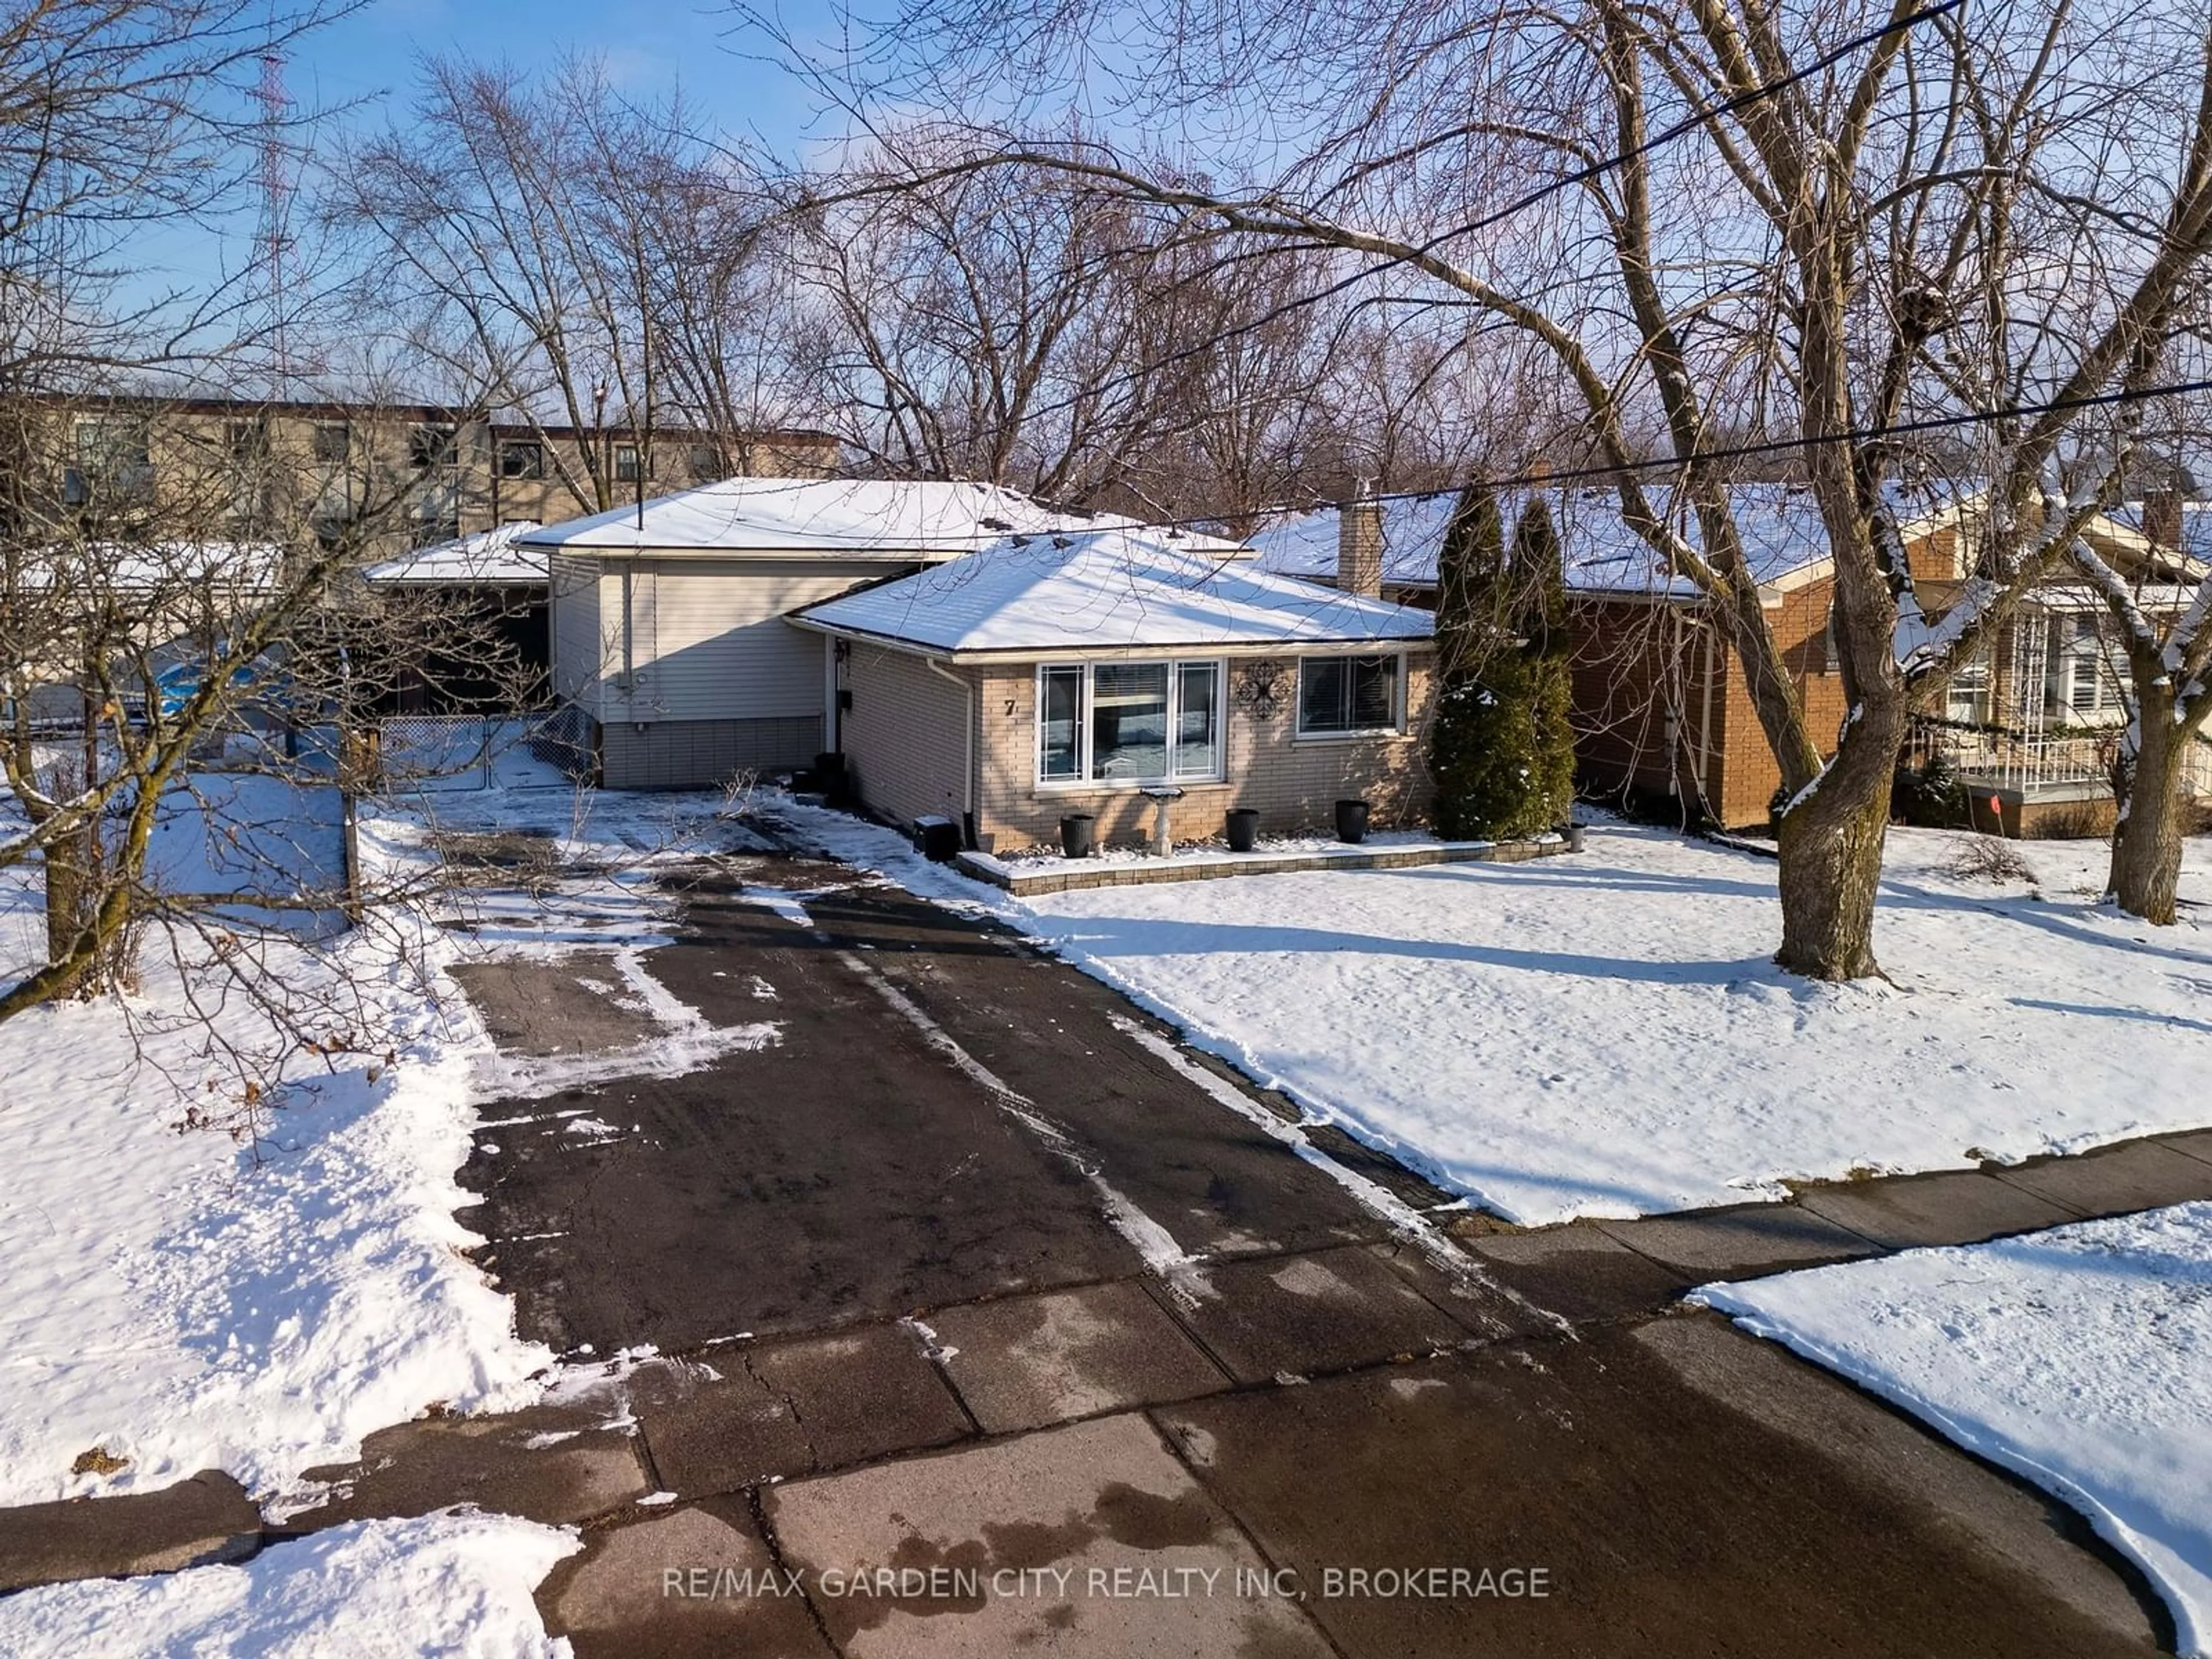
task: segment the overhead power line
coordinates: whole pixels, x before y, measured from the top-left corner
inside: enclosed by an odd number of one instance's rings
[[[1830,69],[1859,50],[1963,7],[1966,0],[1939,0],[1850,39],[1790,73],[1744,90],[1714,106],[1693,111],[1631,148],[1583,165],[1496,209],[1304,295],[1271,307],[1263,316],[1213,333],[1197,344],[1179,349],[1155,362],[1111,377],[1092,387],[1030,410],[1030,419],[1059,413],[1164,368],[1209,353],[1222,344],[1267,326],[1283,317],[1311,307],[1382,275],[1432,253],[1449,243],[1496,226],[1565,191],[1600,178],[1687,136],[1717,118],[1756,105]],[[1332,246],[1316,238],[1314,246]]]
[[[2212,377],[2014,405],[2002,409],[1936,416],[1847,429],[1819,436],[1768,440],[1698,451],[1687,456],[1670,455],[1563,469],[1547,468],[1514,474],[1472,476],[1468,482],[1495,489],[1550,487],[1616,479],[1623,474],[1670,471],[1682,473],[1696,466],[1988,424],[2035,416],[2124,405],[2159,398],[2212,392]],[[1149,531],[1188,530],[1206,532],[1221,522],[1218,512],[1203,514],[1142,520],[1136,527]],[[970,548],[975,544],[972,537],[920,536],[898,539],[899,549]],[[1425,499],[1453,491],[1449,488],[1381,492],[1362,498],[1381,503]],[[1332,503],[1317,501],[1261,507],[1252,515],[1263,520],[1315,510]],[[1082,534],[1079,530],[1006,532],[1032,540],[1049,540],[1054,534]],[[794,490],[820,488],[824,480],[777,480],[778,487]],[[1079,517],[1080,509],[1059,509]]]

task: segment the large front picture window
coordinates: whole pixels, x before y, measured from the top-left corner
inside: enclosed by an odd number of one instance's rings
[[[1398,658],[1395,655],[1307,657],[1300,659],[1297,732],[1300,736],[1329,736],[1395,731],[1398,722]]]
[[[1138,784],[1218,779],[1221,775],[1219,662],[1208,661],[1137,661],[1042,666],[1038,683],[1039,777],[1045,783]]]

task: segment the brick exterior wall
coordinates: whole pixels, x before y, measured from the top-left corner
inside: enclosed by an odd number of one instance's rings
[[[1629,788],[1654,796],[1678,792],[1693,814],[1701,810],[1728,828],[1762,827],[1781,780],[1734,650],[1711,638],[1689,605],[1578,595],[1571,606],[1573,706],[1578,783],[1595,794]],[[1848,708],[1842,678],[1831,660],[1825,637],[1833,579],[1823,578],[1784,592],[1768,616],[1811,730],[1830,752]],[[1960,532],[1946,528],[1910,542],[1906,555],[1925,611],[1940,611],[1955,601],[1961,582]],[[2002,696],[2009,645],[2008,631],[1993,646],[1993,696]],[[1399,602],[1434,608],[1433,589],[1389,592]]]
[[[1598,599],[1577,601],[1572,615],[1574,705],[1578,778],[1585,788],[1599,794],[1629,788],[1652,796],[1679,793],[1686,811],[1735,830],[1764,825],[1781,777],[1757,717],[1741,659],[1686,605]],[[1767,616],[1812,731],[1831,747],[1846,711],[1843,681],[1831,660],[1825,637],[1832,583],[1825,579],[1785,592]]]
[[[840,744],[860,799],[870,808],[903,824],[932,814],[959,821],[967,796],[963,770],[969,751],[962,728],[969,714],[962,690],[931,672],[921,658],[855,641],[841,668],[841,687],[851,693],[852,707],[840,714]],[[972,687],[975,677],[963,672],[963,678]]]
[[[1369,799],[1375,826],[1425,821],[1434,802],[1423,741],[1434,691],[1428,651],[1408,655],[1407,732],[1386,737],[1299,740],[1295,734],[1296,659],[1268,659],[1284,688],[1273,712],[1263,718],[1238,696],[1241,678],[1255,671],[1248,660],[1232,659],[1229,666],[1224,782],[1184,785],[1185,796],[1170,807],[1170,835],[1179,841],[1220,836],[1230,807],[1258,808],[1260,833],[1277,835],[1328,830],[1337,799],[1354,796]],[[1084,811],[1097,815],[1097,836],[1103,845],[1148,842],[1158,805],[1130,789],[1042,787],[1036,782],[1036,675],[1033,664],[986,670],[981,677],[981,767],[979,824],[1004,849],[1053,842],[1062,815]]]
[[[1585,791],[1600,795],[1629,790],[1651,797],[1678,795],[1693,816],[1720,787],[1725,761],[1717,744],[1700,744],[1700,726],[1716,658],[1712,643],[1682,606],[1622,599],[1577,599],[1571,608],[1571,665],[1577,781]]]
[[[1779,608],[1768,611],[1768,620],[1781,651],[1784,667],[1797,691],[1809,731],[1825,754],[1832,752],[1848,708],[1842,678],[1832,662],[1825,637],[1832,590],[1832,580],[1824,578],[1783,593]],[[1723,757],[1723,774],[1716,797],[1721,824],[1732,830],[1765,824],[1772,799],[1782,784],[1781,773],[1762,731],[1741,662],[1730,652],[1726,653],[1725,695],[1718,700],[1719,748]]]
[[[1382,594],[1384,549],[1382,508],[1378,501],[1364,497],[1342,505],[1339,512],[1339,561],[1340,585],[1354,594],[1379,598]]]
[[[1230,660],[1224,720],[1224,781],[1182,785],[1186,794],[1170,807],[1170,834],[1179,841],[1219,837],[1230,807],[1256,807],[1262,835],[1328,830],[1339,798],[1367,798],[1375,827],[1425,822],[1433,806],[1425,738],[1433,694],[1430,653],[1425,648],[1407,653],[1407,730],[1385,737],[1299,740],[1295,734],[1296,658],[1267,658],[1282,693],[1266,717],[1238,695],[1241,678],[1255,672],[1250,659]],[[842,743],[865,801],[903,823],[928,812],[958,817],[963,759],[959,693],[926,671],[920,659],[854,643],[842,670],[854,706],[842,716]],[[1150,841],[1158,804],[1130,788],[1042,787],[1036,782],[1036,665],[1022,662],[955,670],[976,688],[976,827],[1001,851],[1055,842],[1062,815],[1091,811],[1102,844],[1132,844]]]

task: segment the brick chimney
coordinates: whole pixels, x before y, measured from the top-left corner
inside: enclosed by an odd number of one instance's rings
[[[2160,548],[2178,549],[2181,544],[2182,520],[2182,501],[2179,493],[2170,489],[2149,492],[2145,498],[2142,512],[2142,531],[2147,538]]]
[[[1373,496],[1372,480],[1361,479],[1353,498],[1340,504],[1338,586],[1340,591],[1371,598],[1380,598],[1382,589],[1383,548],[1382,507]]]

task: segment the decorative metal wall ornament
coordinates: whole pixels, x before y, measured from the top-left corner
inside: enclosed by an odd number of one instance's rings
[[[1237,706],[1260,720],[1270,719],[1287,700],[1288,668],[1279,661],[1260,659],[1237,665],[1233,696]]]

